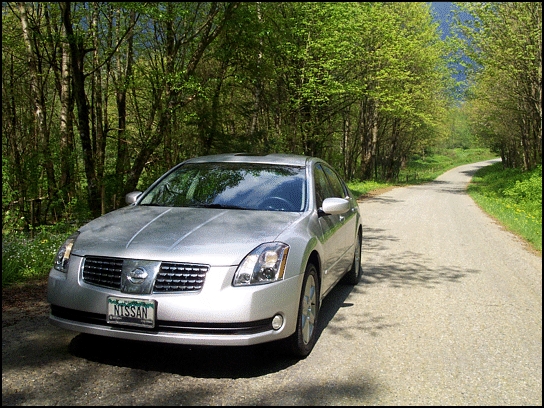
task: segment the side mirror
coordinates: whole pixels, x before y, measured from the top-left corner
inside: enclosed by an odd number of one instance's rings
[[[331,198],[326,198],[323,202],[321,210],[321,214],[342,214],[346,212],[350,209],[350,202],[346,199],[342,198],[330,197]]]
[[[125,200],[126,204],[134,204],[142,193],[143,192],[138,191],[134,191],[127,194],[126,193]]]

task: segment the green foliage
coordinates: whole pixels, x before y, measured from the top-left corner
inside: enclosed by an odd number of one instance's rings
[[[22,7],[3,2],[3,96],[2,169],[4,229],[25,229],[62,220],[78,220],[122,206],[125,193],[146,187],[167,170],[188,157],[234,151],[299,153],[319,156],[330,162],[347,179],[385,179],[395,183],[432,178],[436,164],[423,162],[436,148],[477,148],[476,135],[497,152],[504,152],[505,135],[514,134],[511,124],[533,123],[480,100],[488,91],[492,101],[500,101],[502,88],[492,87],[523,79],[524,66],[534,75],[530,58],[538,46],[522,42],[539,25],[526,18],[533,5],[484,6],[479,16],[488,23],[502,23],[493,13],[512,9],[505,28],[512,38],[492,30],[487,50],[496,50],[501,40],[514,57],[503,56],[509,69],[519,56],[514,79],[494,64],[488,75],[478,77],[482,88],[473,88],[479,102],[457,108],[452,98],[454,87],[449,62],[459,42],[443,41],[426,2],[351,2],[329,3],[306,2],[50,3],[25,3]],[[41,201],[39,216],[31,221],[29,204]],[[45,124],[36,115],[35,100],[43,101]],[[78,62],[68,67],[70,76],[63,77],[63,56]],[[23,36],[22,11],[29,17],[28,36]],[[524,22],[525,31],[517,32],[512,22]],[[519,140],[511,137],[509,149],[519,149]],[[490,52],[477,62],[503,61],[490,59]],[[65,29],[72,26],[75,36],[66,37]],[[39,98],[30,98],[29,89],[39,93]],[[518,106],[507,99],[510,111]],[[35,66],[39,71],[37,76],[29,75]],[[72,13],[61,13],[68,4]],[[536,125],[533,134],[525,134],[539,138]],[[88,121],[81,115],[89,108]],[[419,154],[420,164],[411,158]],[[474,121],[479,117],[494,120]]]
[[[514,185],[503,189],[503,195],[517,204],[533,203],[541,209],[542,203],[542,164],[537,169],[531,172],[522,174],[522,180],[516,180]]]
[[[501,162],[481,169],[473,177],[472,183],[468,188],[469,194],[483,209],[494,217],[509,230],[521,236],[531,244],[537,250],[542,251],[542,167],[538,166],[535,170],[524,172],[518,169],[504,169]]]
[[[438,144],[443,147],[449,149],[459,148],[466,149],[479,146],[476,136],[471,132],[471,124],[466,105],[465,103],[462,103],[457,106],[452,107],[448,112],[444,121],[440,125],[441,139]]]
[[[46,277],[52,265],[55,255],[58,249],[67,237],[67,231],[72,230],[73,226],[62,224],[51,227],[42,227],[35,231],[32,239],[29,233],[15,232],[2,235],[2,288],[16,282],[21,282],[26,280]]]
[[[542,109],[541,105],[542,83],[542,2],[467,2],[458,4],[462,11],[469,13],[473,18],[463,21],[458,17],[456,27],[463,35],[464,43],[461,48],[468,57],[468,83],[471,85],[467,93],[468,104],[466,112],[469,114],[472,133],[479,135],[480,139],[489,147],[500,153],[506,166],[530,170],[542,163]]]

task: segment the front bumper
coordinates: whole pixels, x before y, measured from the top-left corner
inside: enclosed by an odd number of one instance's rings
[[[134,340],[192,345],[229,346],[249,345],[278,340],[290,336],[295,330],[300,296],[301,276],[270,284],[246,287],[232,287],[231,283],[236,267],[211,267],[207,274],[205,284],[199,293],[165,293],[144,295],[126,294],[111,289],[90,285],[82,281],[79,272],[83,258],[73,257],[67,274],[52,269],[49,274],[48,287],[48,300],[51,305],[50,322],[59,327],[78,332]],[[106,322],[107,302],[108,296],[112,296],[153,300],[157,302],[156,326],[152,329],[111,325]],[[277,331],[272,328],[272,318],[278,314],[282,316],[284,323]]]

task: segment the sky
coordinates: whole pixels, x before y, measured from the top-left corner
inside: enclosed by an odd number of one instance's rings
[[[440,24],[440,28],[443,33],[442,38],[443,39],[450,34],[449,25],[451,21],[451,17],[450,13],[453,8],[452,2],[431,2],[431,9],[433,13],[437,16],[437,19]]]
[[[431,6],[431,10],[440,25],[439,27],[442,32],[442,39],[444,39],[451,34],[450,27],[451,22],[452,18],[452,11],[455,7],[452,2],[430,2]],[[461,65],[457,65],[456,67],[458,71],[453,77],[458,81],[464,81],[466,78],[463,67]],[[465,13],[461,15],[466,18],[471,16]],[[462,85],[460,89],[465,89]]]

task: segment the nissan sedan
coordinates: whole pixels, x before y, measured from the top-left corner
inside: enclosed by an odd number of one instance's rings
[[[48,301],[51,305],[50,321],[57,326],[78,332],[133,340],[193,345],[236,346],[278,341],[299,358],[305,358],[316,344],[320,305],[323,299],[339,281],[355,285],[361,278],[362,221],[357,201],[337,172],[323,160],[313,157],[282,154],[257,155],[241,154],[222,154],[189,159],[168,171],[143,192],[133,192],[126,195],[127,206],[104,215],[86,224],[68,238],[58,251],[48,278]]]

